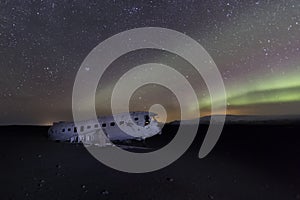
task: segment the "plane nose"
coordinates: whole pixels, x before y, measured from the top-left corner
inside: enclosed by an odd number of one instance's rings
[[[48,131],[48,137],[52,135],[53,134],[53,130],[51,126]]]

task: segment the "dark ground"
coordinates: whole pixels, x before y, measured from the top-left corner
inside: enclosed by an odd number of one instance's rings
[[[200,160],[197,156],[203,135],[207,127],[201,126],[198,136],[193,144],[183,157],[164,169],[155,172],[144,174],[131,174],[119,172],[109,168],[100,163],[91,156],[82,145],[76,145],[49,141],[45,136],[48,127],[0,127],[1,138],[0,153],[1,163],[0,167],[1,175],[1,199],[119,199],[206,199],[210,200],[227,199],[231,200],[236,199],[269,199],[276,200],[300,199],[300,123],[277,125],[227,125],[224,130],[220,139],[213,151],[205,158]],[[169,125],[163,129],[163,135],[146,140],[146,146],[157,147],[167,143],[172,137],[177,128]]]

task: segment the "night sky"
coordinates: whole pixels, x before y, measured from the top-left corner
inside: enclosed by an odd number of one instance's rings
[[[300,114],[300,0],[294,0],[238,0],[198,1],[194,0],[170,1],[96,1],[78,0],[74,1],[52,0],[28,1],[0,0],[0,124],[48,124],[54,121],[72,119],[72,89],[77,71],[88,53],[102,41],[120,32],[134,28],[148,26],[170,28],[184,33],[196,40],[207,50],[217,65],[222,75],[226,88],[229,114],[285,115],[290,114]],[[160,62],[173,67],[182,73],[191,83],[197,93],[201,109],[203,115],[211,114],[209,110],[210,105],[209,94],[203,80],[195,74],[188,62],[173,54],[157,50],[141,50],[124,55],[115,61],[100,82],[96,98],[98,115],[105,115],[109,113],[109,95],[114,84],[123,73],[134,66],[149,62]],[[130,110],[147,110],[153,103],[159,103],[165,106],[168,112],[168,121],[179,118],[177,99],[166,88],[155,85],[149,85],[139,89],[131,99]]]

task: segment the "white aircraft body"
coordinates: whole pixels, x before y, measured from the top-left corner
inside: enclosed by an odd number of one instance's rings
[[[125,114],[118,114],[111,116],[98,117],[98,123],[93,120],[89,120],[78,122],[76,127],[75,122],[54,122],[48,131],[48,135],[51,140],[74,143],[94,144],[100,146],[105,146],[111,144],[110,140],[111,141],[136,140],[143,140],[149,137],[151,137],[157,134],[161,134],[161,129],[158,123],[155,118],[156,114],[147,112],[132,112]],[[138,126],[133,126],[132,122],[136,124]],[[102,133],[104,133],[106,137],[104,137]],[[130,116],[131,120],[127,118]],[[100,131],[101,128],[103,132]]]

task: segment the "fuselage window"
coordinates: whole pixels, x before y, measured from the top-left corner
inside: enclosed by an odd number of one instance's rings
[[[115,126],[115,122],[111,122],[110,125],[111,126]]]
[[[71,130],[71,128],[68,128],[69,133]]]
[[[140,118],[136,117],[134,119],[135,121],[139,121],[137,120]]]
[[[95,123],[94,128],[98,128],[98,124],[96,124]]]
[[[74,127],[74,133],[77,133],[77,127]]]
[[[90,129],[91,127],[92,126],[87,126],[87,129]]]
[[[148,125],[150,123],[150,119],[149,115],[145,115],[144,117],[145,121],[145,125]]]
[[[106,127],[106,123],[104,123],[103,122],[102,127]]]
[[[62,132],[65,132],[65,129],[62,129]]]
[[[84,132],[84,126],[81,126],[80,129],[81,132]]]

